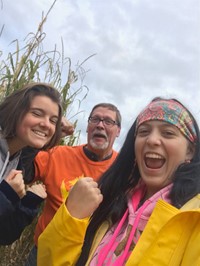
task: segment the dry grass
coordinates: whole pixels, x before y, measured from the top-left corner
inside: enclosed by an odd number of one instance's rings
[[[14,91],[19,89],[29,82],[36,81],[40,81],[49,83],[56,87],[61,93],[63,100],[64,113],[67,117],[68,112],[69,114],[70,107],[75,101],[79,103],[79,108],[83,99],[87,96],[88,88],[83,83],[86,73],[83,67],[83,65],[91,56],[86,59],[75,67],[76,68],[72,70],[70,58],[64,55],[64,47],[62,42],[62,51],[60,52],[56,50],[56,45],[52,51],[45,51],[43,47],[43,42],[46,36],[45,32],[43,31],[43,27],[49,13],[56,1],[54,1],[47,14],[42,20],[36,32],[37,33],[29,33],[26,37],[22,46],[17,39],[11,43],[16,47],[14,52],[9,52],[5,59],[0,60],[0,101],[5,97]],[[33,234],[37,218],[29,227],[27,227],[24,231],[20,239],[11,245],[9,246],[0,246],[0,266],[23,266],[25,260],[33,244]],[[73,145],[77,143],[80,133],[76,131],[74,135],[65,139],[61,144]],[[0,58],[6,57],[1,50],[0,52]],[[0,39],[2,35],[3,27],[1,28]],[[79,94],[83,95],[81,99],[79,99]],[[72,86],[75,84],[75,88]],[[76,126],[76,121],[75,122],[75,128]]]
[[[35,219],[31,225],[27,227],[26,228],[22,234],[19,240],[15,241],[12,245],[8,246],[0,246],[0,266],[24,266],[24,264],[29,253],[33,245],[33,239],[34,231],[37,220],[37,218],[35,218]]]

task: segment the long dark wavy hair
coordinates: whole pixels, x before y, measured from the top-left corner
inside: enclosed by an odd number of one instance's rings
[[[0,105],[0,121],[1,133],[5,139],[14,138],[12,137],[16,136],[16,132],[17,126],[29,110],[32,101],[35,96],[46,96],[50,98],[53,102],[57,103],[59,108],[58,121],[57,121],[55,133],[50,142],[45,145],[42,149],[45,150],[51,148],[56,145],[60,141],[61,133],[61,129],[62,107],[62,103],[60,93],[54,87],[49,84],[43,83],[35,82],[25,85],[23,88],[16,91],[11,94],[4,99],[3,100]]]
[[[99,186],[103,195],[103,200],[92,216],[86,234],[81,254],[76,265],[81,266],[85,265],[87,261],[92,243],[96,232],[101,224],[106,220],[111,220],[113,225],[121,219],[127,207],[127,195],[137,184],[140,178],[140,173],[135,160],[136,159],[134,147],[136,134],[136,120],[129,130],[124,143],[117,158],[110,168],[102,175],[99,181]],[[173,186],[170,195],[172,203],[175,207],[179,208],[194,196],[200,192],[200,139],[199,128],[196,121],[190,112],[188,111],[193,121],[195,129],[196,129],[197,137],[195,144],[195,153],[190,163],[183,163],[178,167],[173,176]],[[163,98],[156,98],[152,100],[155,101]],[[173,99],[183,106],[187,110],[180,102],[175,99]]]

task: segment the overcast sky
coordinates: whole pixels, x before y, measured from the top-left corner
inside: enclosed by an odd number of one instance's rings
[[[139,112],[152,98],[157,96],[174,97],[183,102],[193,113],[196,118],[200,123],[200,0],[195,0],[62,0],[57,0],[44,26],[44,30],[47,35],[45,41],[48,49],[53,49],[56,43],[59,49],[62,37],[65,49],[65,55],[72,59],[72,67],[94,54],[84,65],[84,69],[88,71],[83,83],[89,88],[88,95],[81,105],[82,112],[79,116],[78,128],[82,131],[80,143],[87,142],[85,134],[88,114],[93,106],[100,102],[110,102],[118,106],[121,112],[123,120],[121,134],[114,147],[119,150],[129,128]],[[22,0],[3,0],[0,12],[0,29],[4,24],[4,29],[0,39],[0,50],[6,51],[10,49],[10,43],[15,39],[22,41],[29,32],[36,32],[38,25],[41,20],[42,12],[46,13],[53,2],[49,0],[36,0],[32,1]]]

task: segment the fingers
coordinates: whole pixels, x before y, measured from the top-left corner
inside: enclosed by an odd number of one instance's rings
[[[23,175],[21,173],[17,173],[19,174],[16,174],[14,178],[13,179],[14,183],[15,181],[15,185],[16,191],[19,197],[22,198],[26,195],[26,191],[24,182]]]
[[[64,117],[62,117],[61,126],[61,134],[62,132],[61,137],[63,137],[68,136],[73,134],[74,132],[74,125],[70,122]]]
[[[44,185],[40,183],[34,183],[33,185],[29,186],[25,186],[23,177],[22,172],[23,171],[19,170],[12,169],[8,175],[5,179],[5,180],[15,192],[16,192],[20,199],[24,197],[26,195],[26,191],[29,191],[44,199],[47,197],[46,189]]]
[[[92,177],[85,177],[83,178],[79,178],[81,179],[77,182],[77,186],[79,181],[79,185],[81,185],[85,186],[87,182],[87,186],[88,185],[91,187],[95,187],[93,188],[97,187],[98,187],[98,186],[97,182],[94,181]]]
[[[96,209],[102,201],[103,199],[103,195],[102,195],[97,183],[91,178],[89,177],[85,177],[87,178],[81,178],[72,188],[69,194],[69,196],[66,203],[66,206],[71,215],[77,218],[82,219],[91,215]]]
[[[27,186],[27,191],[29,191],[44,199],[47,197],[46,188],[43,184],[39,183],[40,184],[35,183],[34,184],[28,187]]]
[[[26,195],[26,193],[24,181],[22,173],[21,172],[23,171],[12,170],[11,171],[7,177],[6,176],[5,180],[12,188],[17,194],[18,195],[20,199]]]
[[[22,174],[22,170],[20,170],[12,169],[9,173],[7,177],[6,176],[5,180],[8,181],[12,179],[18,174]]]

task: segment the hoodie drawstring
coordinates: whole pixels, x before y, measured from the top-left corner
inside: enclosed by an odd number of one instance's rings
[[[137,229],[140,218],[142,214],[145,209],[151,202],[150,200],[146,200],[145,202],[140,208],[133,224],[130,234],[123,253],[122,256],[121,256],[115,260],[115,261],[112,265],[118,266],[122,266],[127,257],[133,238],[135,234],[136,229]],[[119,223],[115,230],[110,242],[100,251],[98,259],[98,266],[102,266],[105,261],[106,257],[113,246],[116,239],[126,219],[128,215],[128,209],[127,209]]]

